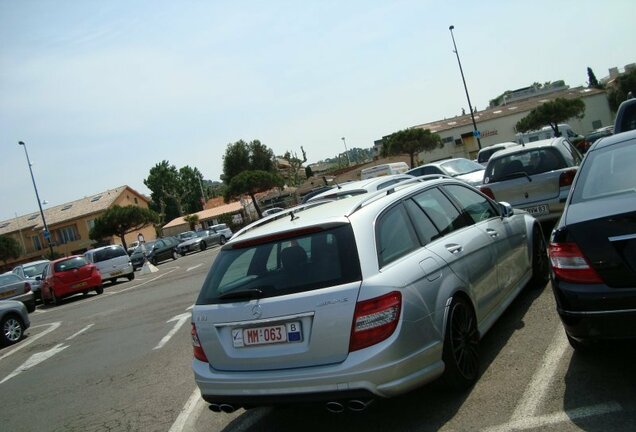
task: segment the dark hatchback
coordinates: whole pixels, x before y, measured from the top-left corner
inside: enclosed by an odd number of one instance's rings
[[[575,179],[562,216],[552,232],[549,249],[552,285],[558,311],[571,345],[578,350],[589,348],[591,343],[603,339],[636,338],[636,131],[631,131],[598,140],[588,151]]]
[[[144,262],[144,258],[147,258],[153,265],[157,265],[160,262],[169,259],[175,260],[179,257],[176,248],[180,241],[180,240],[175,237],[164,237],[156,240],[147,242],[142,245],[137,247],[130,256],[131,262],[135,270],[143,266]]]

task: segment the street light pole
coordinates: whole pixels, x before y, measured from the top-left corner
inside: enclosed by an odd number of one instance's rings
[[[348,153],[348,149],[347,149],[345,137],[343,137],[341,138],[344,144],[345,150],[345,154],[347,158],[348,166],[350,166],[350,161]]]
[[[456,45],[453,32],[454,24],[448,27],[453,41],[454,49],[454,53],[456,54],[459,67],[467,99],[474,129],[474,135],[477,140],[478,148],[481,149],[481,145],[480,140],[471,102],[470,99],[463,71],[459,56]]]
[[[28,154],[27,148],[25,143],[19,140],[19,145],[23,146],[29,168],[30,173],[38,204],[44,227],[44,234],[46,241],[47,239],[48,246],[50,250],[51,258],[53,258],[53,247],[50,240],[50,234],[43,211],[42,206],[34,178],[32,167]]]

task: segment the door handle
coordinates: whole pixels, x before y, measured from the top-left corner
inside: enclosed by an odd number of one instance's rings
[[[456,254],[462,251],[462,246],[457,244],[447,244],[445,246],[450,253],[455,254]]]
[[[494,238],[498,237],[498,232],[496,230],[488,228],[486,231],[490,236]]]

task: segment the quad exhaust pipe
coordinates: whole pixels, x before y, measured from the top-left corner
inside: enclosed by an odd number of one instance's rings
[[[365,410],[373,401],[373,399],[363,400],[353,399],[345,402],[331,401],[326,403],[325,407],[329,412],[336,413],[342,413],[347,409],[353,412],[360,412]]]
[[[235,410],[239,408],[234,406],[235,405],[227,404],[224,403],[222,404],[213,403],[208,406],[211,411],[219,413],[220,412],[229,413],[227,414],[234,412]]]

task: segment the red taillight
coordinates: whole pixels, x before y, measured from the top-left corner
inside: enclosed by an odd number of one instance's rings
[[[569,186],[572,184],[577,171],[576,169],[572,169],[574,170],[569,170],[561,173],[559,179],[559,187],[562,187]]]
[[[549,255],[551,264],[556,277],[567,282],[597,284],[603,282],[598,274],[589,264],[587,260],[579,248],[575,243],[551,243],[549,247]]]
[[[395,330],[399,321],[401,309],[401,293],[397,292],[392,292],[386,295],[372,299],[358,302],[356,305],[351,332],[349,352],[365,348],[380,342],[388,338]]]
[[[24,293],[27,293],[31,291],[31,287],[29,283],[25,283],[24,286]]]
[[[480,191],[490,198],[494,200],[495,200],[494,194],[490,188],[482,186],[481,188],[480,186]]]
[[[207,363],[208,361],[207,357],[202,348],[197,334],[195,325],[196,324],[192,323],[191,331],[192,341],[193,345],[194,357],[199,360]]]

